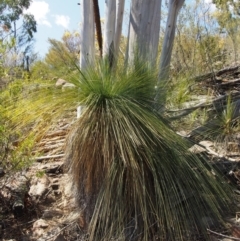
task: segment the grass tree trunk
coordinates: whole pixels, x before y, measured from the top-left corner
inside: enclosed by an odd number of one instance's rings
[[[115,60],[117,61],[119,50],[120,43],[122,31],[122,27],[124,11],[125,0],[117,0],[117,11],[116,28],[114,40],[115,46]]]
[[[81,9],[82,22],[81,23],[81,30],[80,53],[80,69],[85,69],[88,65],[92,65],[94,61],[94,49],[95,51],[94,44],[95,35],[94,32],[95,32],[94,25],[93,4],[92,1],[86,0],[82,0],[80,5]]]
[[[100,57],[102,57],[102,30],[101,25],[100,12],[99,7],[98,0],[93,0],[94,14],[95,23],[96,27],[96,31],[98,43],[99,49]]]
[[[177,20],[177,18],[179,11],[183,5],[184,1],[185,0],[170,0],[169,2],[169,6],[168,17],[166,26],[164,39],[162,47],[160,62],[159,82],[160,81],[167,79],[169,75],[170,64],[173,46],[175,36],[175,32]]]
[[[136,56],[137,53],[140,58],[145,60],[147,59],[153,66],[156,62],[158,49],[160,26],[161,10],[161,0],[132,0],[130,15],[129,29],[128,44],[128,52],[127,57],[130,63],[132,62]]]
[[[115,50],[114,43],[115,30],[116,16],[116,0],[106,0],[105,3],[105,22],[104,37],[103,56],[103,57],[107,57],[109,59],[110,65],[112,65],[114,60],[114,48]]]

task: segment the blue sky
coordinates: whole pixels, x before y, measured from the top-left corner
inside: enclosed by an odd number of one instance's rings
[[[37,32],[35,35],[36,42],[35,45],[35,52],[38,52],[41,57],[44,57],[48,50],[49,45],[48,42],[48,38],[52,38],[60,40],[65,30],[71,31],[75,30],[79,31],[79,26],[81,17],[80,14],[80,7],[77,3],[81,1],[79,0],[72,1],[68,0],[33,0],[31,6],[27,11],[33,14],[38,24],[37,28]],[[105,0],[99,0],[99,4],[101,17],[104,17],[104,10]],[[130,0],[126,0],[126,8],[129,9],[130,4]],[[211,2],[211,0],[205,0],[205,2]],[[192,0],[187,0],[187,2],[192,2]],[[126,23],[123,24],[126,25],[128,24]],[[122,28],[127,28],[126,26]]]
[[[68,0],[33,0],[31,5],[27,12],[31,13],[34,15],[37,22],[37,32],[35,35],[36,42],[35,45],[35,50],[42,58],[47,53],[49,46],[48,42],[48,38],[52,38],[60,40],[65,30],[71,31],[75,30],[79,31],[79,25],[81,17],[80,14],[80,7],[77,3],[81,1],[79,0],[72,1]],[[104,15],[104,8],[105,0],[99,0],[100,13],[103,18]],[[126,0],[127,5],[129,5],[130,0]]]

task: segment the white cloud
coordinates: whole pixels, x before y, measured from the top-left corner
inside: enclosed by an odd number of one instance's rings
[[[70,21],[70,20],[69,16],[61,15],[54,15],[55,19],[55,23],[58,25],[65,27],[63,28],[68,28]]]
[[[24,13],[29,13],[34,15],[35,19],[39,25],[45,25],[49,27],[51,27],[51,23],[47,20],[47,15],[50,11],[49,8],[49,4],[47,2],[43,1],[33,1],[30,6]]]
[[[214,12],[216,9],[216,5],[211,1],[213,0],[205,0],[205,3],[209,6],[209,10],[212,12]]]

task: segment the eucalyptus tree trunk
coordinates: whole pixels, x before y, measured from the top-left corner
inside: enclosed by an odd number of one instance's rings
[[[116,14],[116,0],[105,0],[105,20],[104,37],[103,56],[104,57],[109,59],[110,64],[111,66],[114,60],[114,48],[115,50],[114,41],[115,32]]]
[[[177,19],[178,14],[182,6],[183,6],[184,0],[169,0],[169,4],[168,17],[165,32],[164,39],[162,47],[160,62],[159,82],[168,79],[169,75],[170,64],[173,46],[175,35],[175,34]]]
[[[121,38],[122,32],[122,28],[123,18],[124,12],[125,0],[117,0],[117,9],[116,24],[115,35],[114,39],[115,47],[115,61],[117,62],[119,50]]]
[[[95,40],[94,16],[93,11],[93,5],[92,1],[88,0],[82,0],[80,4],[81,10],[82,21],[81,22],[81,31],[80,37],[81,35],[80,46],[80,69],[83,69],[90,65],[93,65],[94,62],[95,48],[94,44]]]
[[[160,27],[161,11],[161,0],[132,0],[132,4],[131,6],[129,26],[127,54],[128,62],[133,62],[134,58],[138,56],[142,59],[146,60],[153,66],[155,65],[157,58],[159,38]]]

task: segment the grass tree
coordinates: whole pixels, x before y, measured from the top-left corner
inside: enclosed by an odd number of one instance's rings
[[[101,23],[100,12],[98,1],[99,0],[93,0],[94,15],[96,30],[97,39],[99,48],[100,57],[102,57],[102,50],[103,46],[102,31]]]
[[[211,219],[212,223],[216,225],[223,224],[222,219],[225,210],[229,210],[231,202],[231,193],[225,183],[217,173],[212,172],[212,168],[205,159],[200,159],[188,151],[188,144],[169,127],[166,120],[151,108],[154,100],[153,91],[158,73],[142,64],[133,65],[126,73],[125,69],[112,72],[109,65],[105,63],[87,71],[75,82],[77,86],[78,100],[87,107],[80,118],[75,124],[69,135],[66,147],[66,163],[72,178],[73,188],[80,209],[84,226],[89,234],[89,240],[137,240],[141,241],[158,240],[196,240],[202,235],[205,241],[209,239],[207,232],[208,224],[204,221]]]

